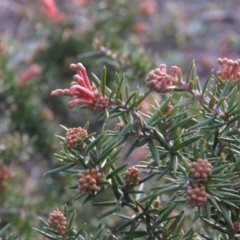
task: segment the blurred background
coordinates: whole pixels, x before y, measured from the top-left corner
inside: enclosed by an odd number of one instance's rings
[[[75,182],[71,175],[56,174],[44,175],[47,171],[62,165],[54,157],[54,153],[59,151],[60,147],[55,134],[64,136],[65,131],[58,124],[74,127],[84,126],[86,121],[90,121],[90,132],[97,131],[101,124],[98,120],[100,114],[87,110],[67,109],[67,97],[52,98],[49,93],[58,88],[68,88],[73,75],[69,68],[70,63],[82,62],[86,68],[91,80],[91,73],[99,76],[104,64],[107,68],[108,87],[112,86],[115,72],[125,73],[131,89],[138,85],[145,90],[145,78],[148,72],[162,63],[179,66],[185,75],[192,61],[195,60],[200,80],[204,82],[211,69],[217,69],[217,57],[238,59],[240,54],[240,5],[238,0],[225,1],[219,0],[206,1],[186,0],[165,1],[161,0],[108,0],[102,1],[80,0],[0,0],[0,7],[0,194],[0,229],[8,223],[11,224],[6,236],[12,236],[8,239],[43,239],[32,227],[40,228],[39,217],[46,219],[52,210],[63,207],[65,202],[72,209],[79,207],[77,203],[71,201],[74,191],[65,188]],[[79,223],[92,222],[86,227],[90,230],[97,224],[94,219],[95,212],[89,209],[87,215],[84,210],[78,209]],[[138,149],[129,158],[129,163],[136,163],[147,155],[146,150]],[[142,111],[147,111],[155,96],[150,96],[142,106]]]

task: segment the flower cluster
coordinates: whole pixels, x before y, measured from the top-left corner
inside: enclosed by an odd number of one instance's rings
[[[66,131],[65,141],[65,145],[69,148],[74,148],[78,147],[79,139],[80,138],[83,136],[89,135],[88,134],[87,130],[84,129],[80,127],[76,127],[78,128],[69,128],[67,132]]]
[[[187,204],[191,206],[192,207],[198,206],[202,206],[207,200],[209,197],[209,196],[206,192],[205,187],[198,184],[193,184],[193,186],[188,186],[184,195],[184,196],[186,199]]]
[[[220,79],[220,80],[224,81],[230,78],[232,78],[232,80],[236,80],[236,79],[240,78],[240,72],[238,72],[240,64],[240,59],[238,59],[235,61],[231,60],[233,59],[222,58],[224,59],[218,58],[217,63],[218,61],[219,69],[217,72],[217,74]]]
[[[87,107],[93,110],[106,108],[109,104],[109,100],[107,96],[102,96],[95,85],[90,86],[90,83],[85,67],[80,63],[76,64],[71,64],[70,66],[71,70],[75,71],[78,73],[74,75],[73,80],[69,89],[58,89],[54,91],[52,91],[51,95],[53,96],[57,96],[61,94],[72,97],[73,101],[72,99],[68,104],[69,107],[72,108],[77,104],[79,103],[86,104]]]
[[[96,185],[97,181],[101,176],[101,173],[98,172],[94,169],[90,169],[92,170],[87,169],[84,173],[79,173],[78,176],[79,180],[78,181],[78,188],[81,194],[85,195],[89,194],[93,194],[100,191],[100,187]]]
[[[189,167],[190,167],[190,172],[189,176],[192,178],[200,179],[204,182],[208,180],[207,179],[212,173],[212,167],[211,163],[209,163],[207,159],[199,159],[195,162],[191,163]]]
[[[166,65],[164,64],[162,64],[159,66],[160,67],[150,71],[146,78],[146,84],[149,89],[160,93],[164,93],[172,91],[172,90],[171,86],[176,83],[178,82],[177,75],[180,71],[179,67],[173,66],[170,69],[171,75],[167,74]]]
[[[10,178],[10,171],[8,167],[6,165],[0,164],[0,186],[3,186],[5,181]]]
[[[67,223],[66,218],[62,212],[58,210],[56,210],[51,213],[50,214],[48,219],[48,223],[51,228],[55,230],[57,230],[60,235],[64,235],[66,230],[66,227]]]
[[[140,173],[139,169],[134,166],[133,166],[129,168],[128,168],[125,173],[124,178],[127,186],[133,185],[137,185],[140,179]]]

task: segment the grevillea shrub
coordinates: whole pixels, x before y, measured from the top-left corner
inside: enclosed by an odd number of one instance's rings
[[[76,72],[68,89],[57,89],[52,92],[53,97],[69,98],[69,107],[80,107],[78,115],[81,119],[81,108],[89,108],[89,114],[98,115],[103,128],[98,132],[89,132],[89,126],[97,123],[88,121],[85,125],[74,128],[70,126],[63,127],[66,132],[66,136],[59,136],[62,148],[55,156],[60,160],[62,165],[56,169],[50,170],[48,174],[59,172],[71,175],[73,184],[69,186],[69,195],[73,195],[70,202],[51,211],[48,221],[43,219],[44,229],[35,229],[44,235],[46,239],[157,239],[161,240],[172,239],[240,239],[239,215],[240,211],[240,170],[240,112],[239,69],[240,61],[240,60],[218,59],[219,69],[216,73],[211,72],[205,81],[198,79],[194,62],[190,67],[188,73],[183,74],[177,65],[168,69],[165,63],[150,71],[146,78],[146,92],[139,92],[138,88],[130,89],[122,76],[117,74],[112,88],[106,87],[107,78],[105,66],[100,77],[93,74],[89,78],[85,68],[81,63],[71,64],[71,69]],[[81,226],[74,220],[80,208],[94,208],[95,214],[95,231],[86,231],[88,222]],[[149,98],[153,92],[157,92],[161,100],[152,104],[147,111],[141,112],[141,103]],[[136,149],[144,149],[140,155],[133,154]],[[74,202],[75,209],[71,208]]]

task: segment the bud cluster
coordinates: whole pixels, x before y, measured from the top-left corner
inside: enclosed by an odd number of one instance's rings
[[[192,178],[200,179],[205,182],[210,175],[211,177],[212,171],[212,167],[211,163],[209,163],[207,159],[198,159],[197,162],[195,162],[191,163],[189,167],[190,167],[190,172],[189,176]]]
[[[146,84],[149,89],[157,92],[162,93],[170,92],[172,90],[168,88],[172,85],[173,85],[172,78],[172,77],[166,73],[166,65],[164,64],[162,64],[159,66],[160,67],[150,71],[146,78]]]
[[[0,164],[0,186],[3,186],[5,181],[10,178],[11,174],[10,175],[10,171],[9,169],[6,165]]]
[[[124,122],[118,122],[115,127],[114,129],[120,131],[122,130],[125,125]]]
[[[88,135],[87,130],[84,129],[80,127],[76,127],[78,128],[69,128],[67,132],[66,131],[65,141],[65,145],[69,148],[76,148],[78,145],[79,137],[80,139],[83,135],[84,136]]]
[[[240,222],[234,222],[233,225],[233,231],[235,232],[239,232],[240,230]]]
[[[87,105],[88,108],[92,110],[101,109],[107,108],[109,104],[109,98],[105,96],[101,96],[96,86],[94,85],[92,85],[91,89],[94,95],[94,100],[92,104]]]
[[[186,199],[187,204],[192,207],[198,206],[202,206],[207,200],[209,197],[209,196],[206,192],[205,187],[198,184],[193,184],[193,186],[188,186],[184,195],[184,196]]]
[[[129,168],[128,168],[125,173],[124,176],[125,181],[127,186],[133,185],[137,185],[140,179],[140,173],[139,169],[134,166],[133,166]]]
[[[56,210],[51,213],[50,214],[48,219],[48,223],[51,228],[55,230],[57,230],[60,235],[64,235],[66,230],[66,227],[67,223],[66,218],[62,212],[58,210]]]
[[[230,78],[232,78],[232,80],[236,80],[236,79],[240,78],[240,72],[238,72],[240,64],[240,59],[238,59],[234,61],[232,59],[222,58],[224,59],[218,58],[217,63],[218,61],[219,66],[219,70],[217,72],[218,77],[222,80],[224,81]]]
[[[98,186],[97,185],[97,180],[101,177],[101,173],[98,172],[94,169],[90,169],[92,170],[87,169],[85,172],[81,173],[78,174],[78,188],[81,194],[85,195],[89,194],[93,194],[100,191],[100,187]]]

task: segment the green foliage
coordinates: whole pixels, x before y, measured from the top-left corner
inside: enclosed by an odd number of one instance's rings
[[[103,68],[101,80],[95,74],[92,79],[100,92],[109,98],[109,107],[101,112],[101,120],[118,118],[124,125],[120,131],[107,129],[104,124],[101,131],[79,139],[82,147],[74,149],[65,148],[64,138],[60,138],[62,142],[62,151],[55,156],[62,162],[62,166],[49,172],[66,172],[74,175],[87,169],[95,169],[102,174],[98,184],[102,190],[86,196],[77,189],[77,185],[69,187],[75,191],[73,201],[82,201],[82,206],[93,201],[93,207],[105,209],[101,214],[95,216],[100,219],[112,218],[119,222],[116,226],[111,226],[106,219],[104,226],[100,224],[90,239],[98,239],[99,234],[103,231],[109,231],[114,235],[108,235],[113,239],[123,238],[128,239],[140,238],[145,239],[192,239],[198,235],[208,239],[215,239],[220,236],[234,239],[233,222],[238,221],[240,200],[239,193],[239,140],[239,101],[238,80],[227,79],[223,85],[218,78],[210,74],[211,86],[202,88],[196,74],[196,66],[192,65],[186,78],[195,79],[191,88],[182,79],[177,83],[179,90],[187,92],[187,98],[183,100],[176,101],[177,95],[171,94],[163,102],[157,102],[152,106],[153,112],[141,113],[140,103],[148,98],[150,91],[140,94],[139,90],[126,88],[125,78],[117,74],[115,80],[115,88],[112,90],[106,86],[106,67]],[[141,170],[141,177],[138,184],[130,187],[126,183],[124,176],[126,169],[129,164],[124,162],[135,149],[141,147],[148,147],[149,155],[135,166]],[[205,187],[209,197],[202,207],[198,205],[197,209],[187,207],[184,195],[187,187],[197,183]],[[212,174],[206,182],[191,177],[189,171],[190,164],[200,158],[207,159],[213,167]],[[108,189],[112,191],[107,201],[93,200],[106,193]],[[195,111],[193,116],[189,107],[194,102],[200,111]],[[174,100],[177,102],[168,112],[164,113],[167,105]],[[154,202],[159,197],[161,204],[159,208],[154,208]],[[128,148],[123,156],[121,156],[123,145],[126,141]],[[46,232],[41,232],[50,239],[58,239],[48,236]],[[211,100],[214,95],[216,101],[213,105]],[[78,235],[80,230],[76,230],[75,239]],[[67,230],[66,237],[71,237]],[[79,237],[88,239],[87,235]],[[191,214],[195,214],[192,220]]]
[[[239,79],[232,75],[224,79],[212,71],[205,77],[206,71],[218,54],[225,54],[227,50],[238,51],[239,41],[222,27],[219,34],[216,25],[200,14],[206,9],[214,9],[214,3],[209,3],[193,8],[195,19],[183,18],[184,4],[168,1],[159,3],[155,8],[158,12],[147,14],[138,9],[140,1],[114,0],[88,1],[87,5],[77,5],[80,1],[61,1],[56,1],[58,9],[55,19],[46,19],[42,1],[14,5],[10,15],[16,14],[21,23],[19,29],[10,36],[3,34],[0,44],[0,137],[0,238],[5,239],[130,239],[240,239],[239,233],[234,224],[239,222],[239,170],[240,150],[239,146],[240,110]],[[59,88],[66,89],[70,84],[71,73],[69,63],[83,61],[91,80],[100,94],[109,100],[109,107],[92,112],[84,105],[70,110],[66,107],[67,97],[60,97],[53,99],[49,93],[54,89]],[[170,93],[154,93],[146,88],[145,80],[150,71],[164,60],[167,64],[174,62],[180,64],[185,74],[179,73]],[[186,190],[197,185],[205,187],[208,197],[203,206],[189,207],[186,200]],[[191,177],[191,165],[200,158],[205,159],[213,166],[211,176],[205,181]],[[80,176],[93,169],[100,173],[101,177],[91,176],[100,189],[91,194],[87,194],[80,189]],[[67,219],[66,231],[63,236],[47,222],[49,213],[58,207]],[[66,137],[63,132],[80,125],[89,134],[78,138],[76,147],[69,149],[65,143]],[[21,73],[37,64],[41,69],[41,73],[21,82]],[[139,170],[140,178],[130,184],[125,174],[133,166]],[[142,32],[134,32],[134,24],[143,23],[149,28]],[[186,62],[193,58],[197,59],[198,75],[194,60],[186,72]],[[213,19],[213,22],[220,22],[223,27],[225,19]],[[9,30],[8,21],[4,19],[5,28]],[[4,177],[4,171],[10,171],[10,176]],[[202,35],[210,35],[210,39],[204,40]],[[211,54],[204,55],[202,47]],[[202,27],[208,25],[207,31]],[[7,167],[3,172],[2,165]],[[57,127],[60,122],[62,128]]]

